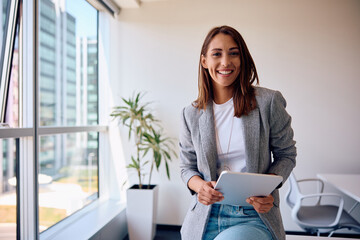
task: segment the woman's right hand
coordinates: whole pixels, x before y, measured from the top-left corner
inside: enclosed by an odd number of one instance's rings
[[[222,194],[214,189],[216,182],[214,181],[206,182],[204,181],[200,188],[197,192],[198,192],[198,201],[203,204],[206,205],[210,205],[216,202],[223,200],[224,198]]]

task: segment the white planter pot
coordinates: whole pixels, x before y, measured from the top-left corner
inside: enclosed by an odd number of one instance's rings
[[[129,238],[131,240],[151,240],[155,237],[156,227],[157,201],[158,203],[158,185],[150,185],[153,187],[147,190],[147,186],[143,186],[143,189],[138,189],[134,188],[135,185],[127,190],[127,210],[126,210],[128,226]]]

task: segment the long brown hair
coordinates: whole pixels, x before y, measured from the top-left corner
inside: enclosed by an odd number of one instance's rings
[[[233,99],[235,116],[238,117],[249,114],[249,112],[256,108],[255,90],[252,85],[256,79],[256,84],[259,84],[259,82],[255,64],[246,45],[244,40],[238,31],[231,27],[227,26],[222,26],[211,29],[205,39],[201,51],[199,64],[198,83],[198,98],[194,101],[193,106],[199,109],[206,109],[206,105],[214,98],[211,77],[207,69],[204,68],[201,63],[201,55],[206,56],[210,42],[217,34],[222,33],[231,36],[234,40],[239,48],[240,52],[240,62],[241,62],[239,75],[233,84]]]

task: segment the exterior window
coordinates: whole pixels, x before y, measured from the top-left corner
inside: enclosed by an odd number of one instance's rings
[[[9,85],[7,100],[5,116],[5,123],[6,123],[11,127],[19,127],[19,57],[18,38],[18,34],[17,35],[16,33],[15,39],[12,62],[10,78]],[[18,29],[17,28],[17,33],[18,33]]]
[[[98,65],[97,61],[98,57],[97,32],[97,11],[85,1],[66,1],[66,7],[62,8],[61,4],[57,5],[52,0],[40,0],[39,32],[40,40],[39,52],[40,58],[39,64],[40,68],[39,84],[40,88],[40,126],[79,126],[91,124],[97,124],[97,112],[98,78],[97,73]],[[81,8],[81,12],[77,10]]]
[[[8,0],[0,0],[0,67],[1,71],[0,86],[0,120],[1,126],[6,128],[19,126],[19,76],[18,35],[18,29],[13,18],[10,19],[11,13],[16,12],[16,7]],[[18,213],[17,183],[18,147],[18,139],[14,138],[0,138],[0,227],[0,239],[17,239],[18,225],[18,221],[17,217]],[[8,30],[15,29],[15,33]]]
[[[71,127],[91,125],[98,125],[98,76],[97,11],[85,1],[63,1],[64,4],[56,4],[56,1],[48,0],[39,0],[39,44],[38,48],[39,58],[39,101],[40,127],[55,127],[66,132],[67,127]],[[39,232],[45,230],[98,198],[98,132],[81,132],[66,134],[56,134],[51,132],[44,135],[40,134],[39,171]]]
[[[27,239],[29,235],[38,239],[40,233],[85,207],[99,198],[99,146],[100,132],[106,131],[106,126],[99,126],[98,103],[98,11],[85,0],[38,0],[36,5],[33,1],[0,0],[0,157],[0,239]],[[37,30],[33,32],[32,11],[21,11],[25,9],[35,10],[34,6],[38,6],[38,23]],[[32,45],[33,39],[37,39],[37,46]],[[35,57],[33,49],[37,50]],[[22,221],[27,224],[22,226]]]
[[[17,215],[17,206],[16,175],[17,153],[16,144],[17,140],[12,138],[10,139],[0,139],[0,205],[0,239],[16,239]]]
[[[60,134],[51,136],[42,136],[40,139],[40,146],[41,150],[40,154],[39,185],[39,229],[42,231],[75,212],[94,200],[98,198],[98,132],[90,132],[88,133]]]
[[[5,1],[1,0],[0,3],[0,57],[0,68],[2,69],[0,81],[0,107],[1,123],[9,127],[19,127],[19,120],[18,122],[19,115],[19,75],[18,68],[19,70],[18,41],[18,29],[19,28],[15,27],[15,37],[10,36],[8,29],[11,29],[13,22],[9,20],[10,12],[15,10],[10,9],[10,1],[6,0]],[[11,68],[9,77],[7,77],[5,69],[6,69],[7,64],[12,60]],[[13,49],[10,49],[9,45],[9,42],[13,42]],[[11,52],[10,55],[5,53]]]
[[[7,25],[6,24],[8,17],[9,13],[8,12],[8,7],[10,0],[1,0],[0,3],[0,45],[1,47],[0,52],[0,56],[2,55],[3,47],[2,47],[5,43],[6,33],[6,29]]]

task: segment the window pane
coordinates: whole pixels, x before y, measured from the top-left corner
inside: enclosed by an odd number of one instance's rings
[[[11,127],[18,127],[19,125],[19,60],[18,37],[18,32],[19,26],[17,26],[17,29],[15,39],[13,55],[12,64],[11,69],[10,82],[7,100],[5,118],[5,123],[6,123]]]
[[[1,120],[3,120],[11,127],[19,127],[18,115],[19,117],[19,88],[18,90],[19,81],[18,74],[19,76],[18,68],[19,64],[18,51],[18,25],[16,30],[14,47],[10,79],[6,79],[7,83],[8,84],[2,83],[2,91],[8,92],[5,95],[4,92],[1,92],[1,101],[6,101],[5,108],[5,118]],[[0,48],[0,56],[4,57],[6,56],[2,56],[5,45],[6,37],[7,26],[9,14],[10,2],[9,0],[0,0]],[[3,61],[0,65],[2,68],[1,64],[5,64]],[[3,71],[0,76],[4,74]]]
[[[39,183],[39,206],[40,232],[53,225],[98,198],[98,132],[91,132],[89,133],[83,133],[61,134],[49,136],[40,136],[40,151],[39,162],[40,166]]]
[[[16,166],[17,162],[16,155],[16,139],[0,139],[0,185],[0,239],[16,239],[16,221],[17,205],[16,182]]]
[[[51,0],[39,0],[40,13],[39,14],[39,56],[40,60],[39,64],[40,108],[40,126],[69,126],[94,125],[98,124],[98,69],[97,20],[97,10],[84,0],[79,0],[75,1],[71,0],[64,1],[67,5],[56,4]]]
[[[5,39],[6,33],[5,35],[6,27],[6,23],[8,16],[8,11],[7,13],[8,7],[9,2],[10,4],[10,0],[0,0],[0,48],[1,46],[0,52],[0,56],[1,56],[3,48],[3,44],[5,44]]]

